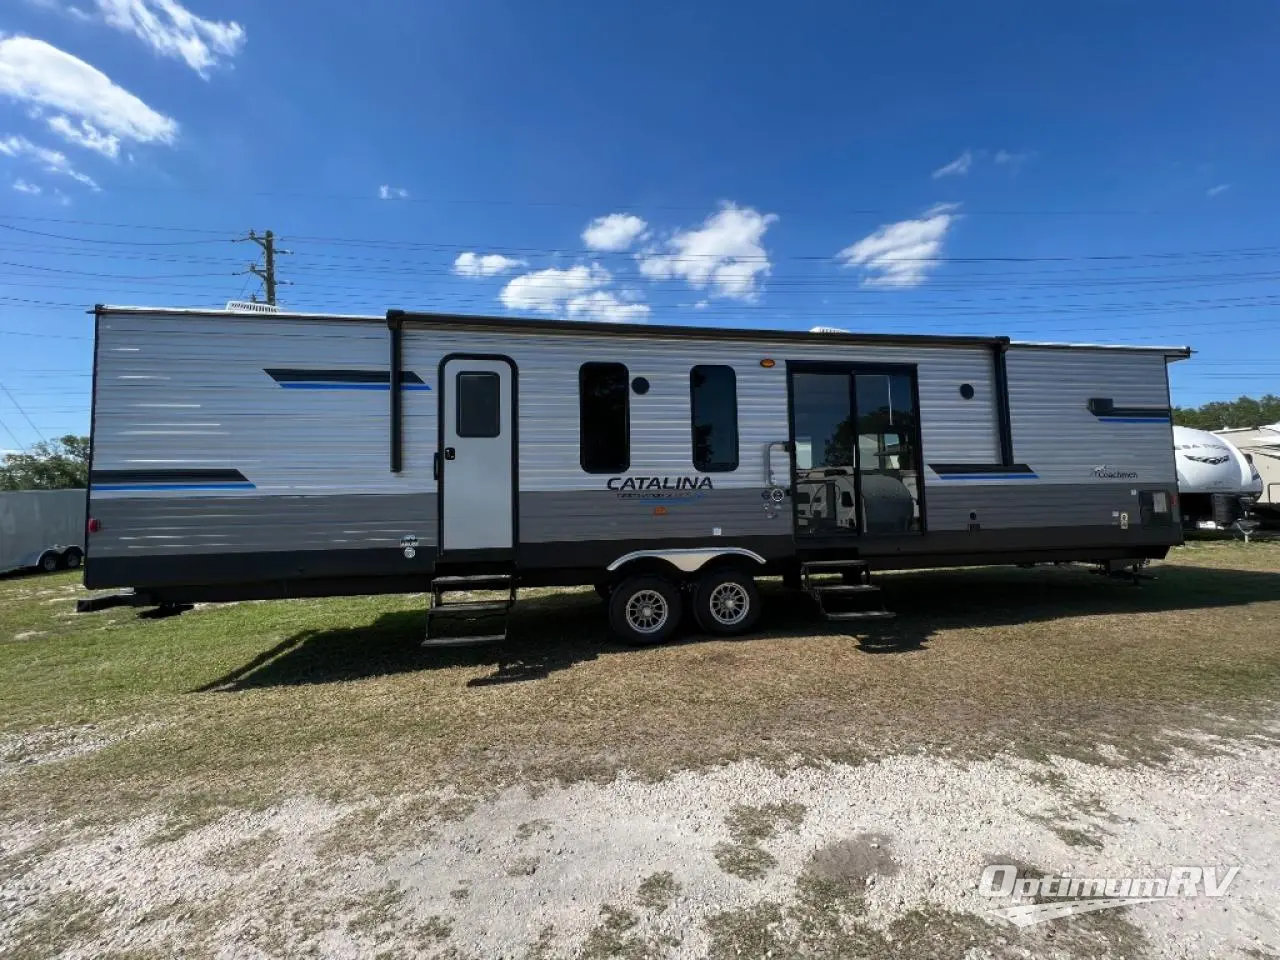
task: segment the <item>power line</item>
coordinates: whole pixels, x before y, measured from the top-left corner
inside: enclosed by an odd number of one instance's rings
[[[704,215],[719,208],[716,202],[681,204],[658,203],[627,199],[527,199],[488,197],[457,197],[408,196],[395,199],[396,204],[421,205],[425,204],[515,208],[572,209],[613,212],[627,209],[700,213]],[[965,208],[963,216],[1021,217],[1156,217],[1177,216],[1205,218],[1238,217],[1273,217],[1278,211],[1274,208],[1251,207],[1245,208],[1200,203],[1176,208],[989,208]],[[375,195],[289,191],[236,191],[213,188],[164,188],[120,185],[113,189],[125,192],[167,195],[232,196],[239,198],[272,198],[321,202],[387,203]],[[860,206],[840,207],[827,204],[812,207],[739,204],[738,206],[778,214],[807,214],[851,216],[903,217],[900,209]]]
[[[4,421],[1,417],[0,420],[0,425],[14,442],[20,450],[25,450],[26,446],[21,442]]]
[[[0,229],[47,238],[75,241],[86,243],[109,244],[117,244],[121,241],[93,238],[73,237],[39,231],[18,227],[8,224],[0,223]],[[126,241],[132,245],[141,246],[175,246],[208,243],[230,242],[232,238],[218,239],[175,241]],[[136,227],[140,229],[168,229],[159,227]],[[125,227],[129,225],[114,225],[118,227]],[[53,221],[57,222],[77,222],[75,221]],[[7,218],[11,219],[28,219],[26,218]]]
[[[0,382],[0,388],[9,398],[15,407],[33,430],[40,438],[43,442],[48,443],[47,439],[27,414],[25,410],[8,388],[3,382]]]
[[[1269,256],[1280,255],[1280,246],[1267,246],[1181,251],[1155,251],[1134,253],[1073,256],[1005,256],[896,258],[898,262],[929,263],[988,263],[1120,262],[1147,259],[1161,260],[1203,256],[1242,255]],[[598,258],[607,252],[586,249],[527,247],[480,243],[448,243],[370,238],[290,235],[286,238],[294,241],[363,246],[386,250],[421,249],[464,252],[481,248],[489,251],[548,255],[561,254]],[[218,239],[158,243],[45,234],[0,223],[0,228],[46,236],[73,242],[137,245],[141,246],[231,242],[252,237],[228,237],[220,231],[141,224],[124,224],[52,218],[16,217],[0,214],[0,220],[15,219],[109,227],[115,229],[170,230],[221,234]],[[824,253],[789,256],[733,257],[738,262],[775,262],[781,260],[837,262],[836,253]],[[698,261],[721,258],[722,254],[687,254],[663,258],[668,262]]]

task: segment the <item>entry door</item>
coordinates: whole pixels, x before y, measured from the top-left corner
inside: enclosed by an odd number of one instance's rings
[[[791,362],[788,366],[792,439],[793,496],[796,536],[811,539],[837,539],[868,534],[908,534],[923,530],[923,515],[915,371],[913,367]]]
[[[449,357],[443,365],[440,396],[441,448],[437,455],[440,499],[441,552],[504,549],[514,547],[515,448],[515,366],[505,357],[461,357]]]

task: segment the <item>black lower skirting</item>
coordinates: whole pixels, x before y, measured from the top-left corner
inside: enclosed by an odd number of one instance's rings
[[[1181,540],[1181,531],[1171,524],[1123,531],[1116,527],[1089,527],[940,532],[911,535],[794,541],[790,536],[713,541],[672,540],[559,542],[519,545],[513,559],[524,586],[591,584],[607,578],[606,566],[631,551],[725,546],[753,550],[767,561],[761,573],[783,573],[805,559],[844,558],[869,560],[875,569],[903,569],[962,565],[1159,558]],[[411,559],[399,548],[349,549],[240,553],[94,557],[91,549],[85,570],[85,586],[91,589],[131,587],[159,601],[189,602],[422,592],[428,589],[434,573],[486,572],[513,564],[510,551],[481,556],[437,557],[433,547],[419,547]]]

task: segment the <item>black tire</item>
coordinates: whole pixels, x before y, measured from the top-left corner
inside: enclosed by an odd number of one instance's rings
[[[608,604],[610,626],[617,636],[629,645],[648,646],[660,644],[670,639],[679,628],[683,607],[681,592],[676,584],[658,576],[636,576],[625,579],[612,590]]]
[[[60,555],[51,551],[41,555],[38,563],[38,567],[42,572],[51,573],[59,569],[60,561]]]
[[[83,552],[78,548],[73,547],[65,551],[60,558],[60,567],[71,570],[77,569],[82,565],[83,559]]]
[[[693,593],[693,610],[699,625],[704,632],[719,636],[743,635],[753,629],[759,620],[761,609],[760,598],[753,578],[747,573],[734,569],[721,569],[704,574],[695,585]]]

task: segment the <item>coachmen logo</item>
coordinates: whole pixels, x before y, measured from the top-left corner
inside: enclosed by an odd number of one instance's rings
[[[1091,472],[1092,477],[1103,479],[1135,479],[1139,476],[1137,471],[1125,470],[1105,465],[1094,466]]]
[[[700,499],[705,491],[714,490],[711,477],[675,477],[667,476],[659,477],[638,476],[634,477],[610,477],[605,484],[609,490],[617,492],[620,499],[637,499],[643,501],[690,501]]]

